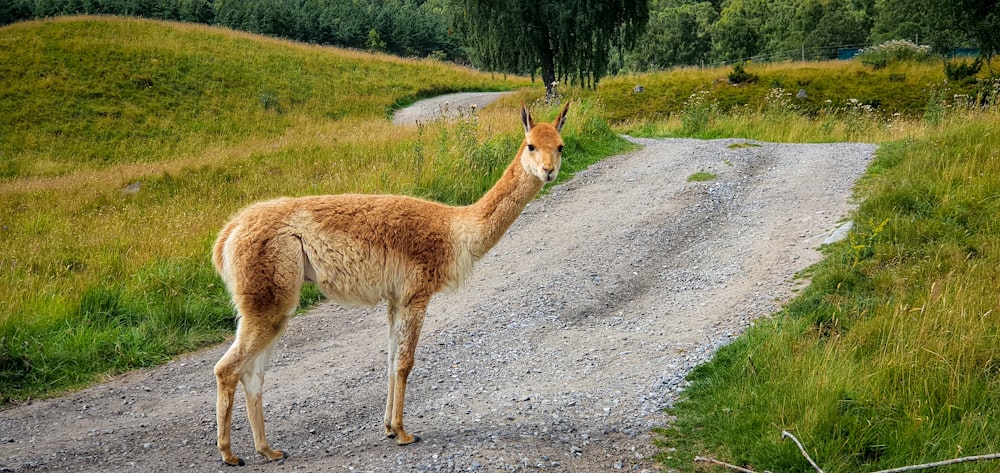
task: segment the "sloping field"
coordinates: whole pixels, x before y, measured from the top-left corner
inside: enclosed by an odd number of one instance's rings
[[[394,128],[387,118],[394,108],[424,96],[453,91],[514,89],[529,83],[520,77],[501,78],[430,60],[419,61],[295,43],[196,25],[103,17],[73,17],[11,25],[0,29],[0,278],[0,404],[87,382],[95,375],[163,362],[173,355],[231,335],[233,315],[207,257],[215,233],[229,215],[250,202],[280,195],[350,192],[401,192],[453,201],[477,197],[492,181],[494,168],[506,163],[505,140],[486,146],[486,141],[516,125],[493,127],[485,115],[481,124],[494,130],[486,133],[471,125],[459,143],[441,126]],[[479,162],[469,163],[470,150],[482,145]]]

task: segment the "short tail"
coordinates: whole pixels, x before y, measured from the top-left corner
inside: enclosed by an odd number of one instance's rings
[[[221,230],[214,245],[212,256],[212,261],[217,273],[223,276],[224,260],[224,248],[226,243],[237,226],[235,222],[231,221]]]

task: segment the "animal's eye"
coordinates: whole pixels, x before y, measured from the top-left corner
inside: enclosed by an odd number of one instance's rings
[[[563,145],[559,145],[557,149],[559,153],[562,153],[564,147]]]
[[[535,150],[535,146],[532,144],[528,144],[527,147],[529,151],[534,152]]]

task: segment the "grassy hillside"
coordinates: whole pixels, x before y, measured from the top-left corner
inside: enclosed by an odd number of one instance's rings
[[[762,321],[689,376],[690,386],[670,411],[677,419],[658,432],[662,464],[677,471],[726,471],[719,467],[693,463],[694,456],[708,456],[757,471],[814,472],[793,442],[781,438],[782,429],[794,433],[825,472],[866,472],[1000,451],[1000,426],[992,420],[1000,417],[1000,291],[1000,124],[1000,79],[987,79],[970,86],[984,92],[977,97],[949,92],[948,85],[925,89],[922,96],[905,99],[923,106],[896,117],[848,101],[869,89],[885,91],[876,98],[883,104],[901,102],[886,76],[885,83],[846,83],[830,100],[841,105],[815,114],[791,101],[749,87],[717,86],[728,93],[738,91],[741,101],[760,105],[735,110],[692,103],[678,105],[670,116],[650,120],[632,119],[621,126],[631,132],[673,136],[731,136],[772,141],[866,141],[880,143],[875,161],[857,189],[858,210],[854,213],[855,227],[847,240],[825,248],[826,258],[806,273],[812,283],[777,315]],[[772,65],[772,74],[799,78],[825,68],[833,78],[860,67],[850,63],[838,62],[822,65]],[[706,71],[677,71],[644,77],[649,84],[695,83]],[[1000,471],[1000,466],[993,462],[951,466],[945,471]],[[931,76],[941,65],[895,65],[910,75]],[[622,85],[612,82],[599,92],[604,103],[617,103]],[[625,116],[633,111],[610,107]]]
[[[705,69],[691,68],[654,73],[621,76],[602,80],[599,85],[599,94],[608,110],[607,118],[615,124],[665,119],[678,114],[691,107],[692,95],[704,93],[704,101],[715,105],[719,111],[727,113],[755,112],[784,98],[788,105],[810,116],[817,116],[832,110],[861,106],[870,107],[886,118],[898,113],[910,118],[922,116],[933,92],[942,97],[963,94],[975,95],[978,88],[974,82],[947,83],[941,62],[921,63],[893,63],[879,71],[855,61],[828,61],[826,62],[755,64],[747,65],[744,71],[757,77],[753,82],[733,84],[727,79],[734,68],[725,67]],[[633,91],[638,84],[644,88],[642,92]],[[798,98],[799,90],[806,92],[804,98]],[[988,76],[985,66],[979,77]]]
[[[309,46],[201,26],[119,19],[69,18],[38,23],[32,22],[5,27],[0,38],[0,77],[5,78],[0,97],[5,109],[0,117],[0,149],[5,150],[0,179],[58,175],[125,164],[159,162],[237,144],[251,138],[273,138],[304,121],[334,120],[344,117],[375,119],[386,115],[394,106],[424,96],[456,91],[508,89],[525,81],[503,81],[442,63],[428,61],[416,62],[391,57]]]
[[[0,201],[0,403],[40,395],[93,380],[97,375],[163,362],[172,355],[221,340],[233,330],[233,314],[226,295],[210,265],[209,250],[215,234],[229,216],[248,203],[281,195],[356,192],[404,193],[455,203],[470,203],[494,182],[519,145],[517,103],[536,99],[539,92],[522,94],[455,124],[433,123],[418,127],[395,127],[386,119],[391,108],[425,95],[464,90],[512,89],[529,85],[527,79],[497,77],[431,61],[416,61],[292,43],[201,26],[117,18],[64,18],[0,27]],[[626,146],[606,126],[592,106],[585,104],[573,108],[567,128],[567,171],[587,165],[605,152]],[[537,106],[537,115],[551,118],[558,110]],[[318,295],[310,289],[304,301],[315,301]]]

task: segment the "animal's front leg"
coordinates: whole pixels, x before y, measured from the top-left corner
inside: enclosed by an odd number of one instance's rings
[[[388,438],[395,438],[395,434],[391,427],[392,415],[395,396],[396,376],[396,360],[398,345],[398,326],[400,319],[398,312],[398,306],[390,301],[388,307],[388,321],[387,370],[388,376],[387,387],[386,406],[384,416],[385,436]]]
[[[419,441],[419,437],[406,433],[403,424],[403,412],[405,404],[405,395],[408,377],[414,365],[415,350],[418,342],[426,307],[426,301],[415,303],[411,302],[411,306],[407,308],[397,330],[398,344],[395,365],[395,372],[390,372],[390,377],[394,377],[393,387],[392,412],[389,428],[395,436],[398,445],[406,445]]]

